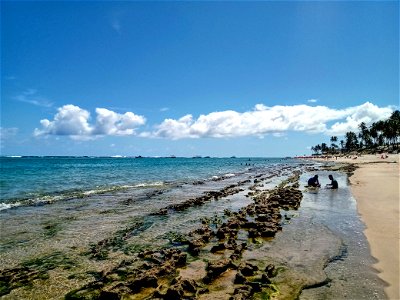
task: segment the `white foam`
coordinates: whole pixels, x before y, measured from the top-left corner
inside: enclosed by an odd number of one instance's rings
[[[17,202],[18,203],[0,203],[0,211],[3,210],[9,209],[13,207],[19,206],[21,204]]]
[[[227,173],[229,174],[226,174],[222,177],[228,178],[236,176],[236,175],[232,173]]]
[[[164,182],[153,182],[149,183],[141,183],[134,186],[135,187],[148,187],[163,186],[164,184]]]

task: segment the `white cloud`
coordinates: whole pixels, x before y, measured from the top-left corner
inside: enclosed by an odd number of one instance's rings
[[[96,108],[97,117],[96,118],[96,126],[94,130],[94,134],[99,135],[131,135],[135,134],[135,129],[141,125],[145,124],[145,118],[130,112],[123,114],[116,113],[110,110],[103,108]]]
[[[145,123],[145,118],[130,112],[124,114],[120,114],[104,108],[96,108],[96,124],[89,124],[90,117],[90,113],[87,111],[77,106],[69,104],[71,105],[65,105],[59,108],[57,113],[54,117],[53,121],[46,119],[40,121],[42,128],[40,129],[36,128],[34,132],[34,136],[59,135],[64,135],[79,140],[88,140],[99,136],[110,135],[134,135],[136,128]]]
[[[310,103],[314,103],[318,102],[318,99],[310,99],[306,101]]]
[[[348,130],[356,131],[358,124],[364,121],[368,124],[375,121],[389,117],[392,111],[392,107],[379,107],[371,103],[367,102],[358,106],[341,109],[334,109],[323,106],[296,105],[292,106],[277,106],[269,107],[262,104],[256,104],[254,110],[242,113],[231,110],[211,113],[206,115],[201,115],[195,120],[192,115],[186,115],[179,119],[165,119],[161,124],[157,125],[153,132],[145,132],[140,135],[144,137],[155,137],[175,139],[190,138],[215,137],[214,138],[247,136],[251,135],[258,136],[262,136],[266,134],[282,135],[285,131],[296,131],[312,133],[320,133],[342,135]],[[328,123],[333,121],[338,121],[329,128]]]
[[[240,112],[229,110],[200,115],[196,120],[190,113],[178,119],[168,118],[154,127],[154,131],[137,132],[138,128],[146,123],[146,119],[142,116],[129,112],[122,114],[103,108],[96,108],[96,116],[92,122],[88,111],[71,104],[59,108],[53,120],[44,119],[40,121],[42,127],[34,131],[35,136],[63,135],[80,140],[88,140],[103,136],[128,136],[135,135],[145,138],[164,138],[168,139],[201,138],[211,137],[218,138],[223,138],[247,136],[255,136],[261,138],[269,134],[276,137],[284,137],[288,131],[293,131],[311,133],[322,133],[328,135],[343,135],[348,131],[357,131],[359,123],[364,122],[368,125],[379,120],[388,118],[393,111],[393,107],[379,107],[369,102],[360,105],[341,109],[336,109],[318,105],[314,106],[306,105],[280,106],[280,105],[269,107],[263,104],[257,104],[252,111]]]
[[[347,115],[344,120],[335,123],[327,130],[327,134],[342,135],[346,132],[351,131],[358,131],[358,126],[361,122],[365,122],[368,125],[379,120],[385,119],[389,118],[393,110],[391,107],[387,107],[381,108],[369,102],[364,103],[364,104],[346,109]]]
[[[169,108],[168,107],[164,107],[159,110],[162,112],[164,112],[169,110]]]
[[[47,99],[39,95],[38,94],[36,89],[28,89],[26,90],[20,94],[14,97],[15,100],[22,102],[31,104],[37,106],[46,107],[48,108],[53,106],[53,103],[51,102]]]

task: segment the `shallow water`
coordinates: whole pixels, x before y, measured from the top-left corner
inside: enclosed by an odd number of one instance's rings
[[[384,283],[378,278],[377,273],[371,266],[375,261],[371,256],[368,243],[363,233],[364,225],[361,221],[356,209],[356,203],[349,190],[347,175],[342,173],[317,171],[321,181],[328,181],[328,174],[333,174],[339,185],[339,190],[333,190],[322,188],[317,191],[309,192],[305,190],[301,206],[297,212],[287,212],[292,217],[289,224],[284,226],[282,232],[277,235],[275,239],[248,254],[248,259],[259,259],[263,257],[272,263],[276,263],[284,267],[284,272],[276,279],[279,284],[282,299],[288,299],[292,297],[284,295],[299,295],[299,299],[386,299],[383,289]],[[306,173],[301,176],[301,182],[306,182],[312,174]]]

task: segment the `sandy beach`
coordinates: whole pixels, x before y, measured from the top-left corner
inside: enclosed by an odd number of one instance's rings
[[[356,198],[357,204],[357,208],[362,220],[366,224],[365,234],[370,245],[372,256],[376,258],[377,262],[374,266],[379,272],[379,277],[389,285],[385,287],[385,291],[389,299],[400,299],[399,290],[399,155],[389,154],[387,158],[382,159],[380,155],[366,155],[349,158],[328,159],[328,161],[333,161],[339,163],[349,163],[356,164],[358,167],[350,178],[352,195]]]

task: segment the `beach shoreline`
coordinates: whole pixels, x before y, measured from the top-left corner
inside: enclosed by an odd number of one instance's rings
[[[62,294],[67,299],[100,295],[118,297],[129,294],[132,299],[163,298],[169,293],[191,296],[197,295],[198,299],[229,299],[233,295],[240,294],[247,299],[253,294],[256,300],[268,295],[277,299],[344,299],[350,295],[365,299],[385,299],[384,284],[372,266],[376,260],[371,256],[369,245],[363,232],[364,226],[359,217],[355,200],[351,193],[347,175],[341,169],[326,171],[325,164],[294,161],[290,163],[271,164],[220,178],[169,186],[119,190],[112,193],[92,194],[87,197],[55,202],[49,205],[20,207],[2,212],[4,233],[1,250],[3,268],[0,273],[4,278],[2,299],[59,299]],[[322,189],[317,192],[307,190],[304,184],[315,171],[324,179],[331,171],[341,188],[337,190]]]
[[[384,289],[386,294],[389,299],[400,299],[399,286],[399,173],[399,154],[389,154],[387,158],[382,159],[381,155],[369,155],[357,156],[349,158],[339,157],[326,158],[313,160],[328,162],[333,162],[339,164],[351,164],[357,167],[354,172],[349,178],[351,191],[357,203],[357,209],[363,222],[366,226],[364,233],[369,243],[372,256],[378,261],[372,266],[379,272],[378,276],[388,284]]]

